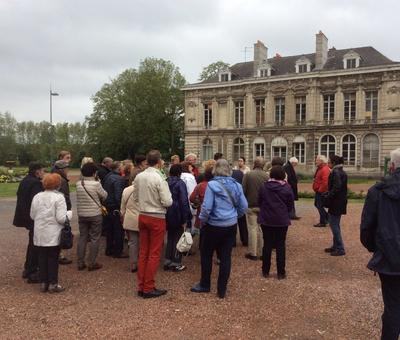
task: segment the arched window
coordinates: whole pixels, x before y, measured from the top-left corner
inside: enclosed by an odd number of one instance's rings
[[[379,167],[379,139],[377,135],[373,134],[368,134],[364,137],[362,145],[362,166],[366,168],[375,168]]]
[[[271,143],[271,152],[272,158],[274,157],[278,157],[282,158],[286,163],[287,159],[287,144],[288,146],[286,139],[282,137],[277,137],[273,139]]]
[[[293,156],[297,158],[300,164],[305,164],[306,160],[305,154],[305,150],[306,142],[304,137],[302,136],[296,136],[293,141]]]
[[[356,139],[353,135],[349,134],[343,137],[342,142],[342,155],[344,159],[344,164],[350,166],[355,166],[356,158]]]
[[[254,158],[256,157],[260,157],[265,158],[265,139],[261,137],[256,137],[258,138],[255,138],[253,143],[254,149]]]
[[[203,140],[202,151],[203,160],[208,160],[213,158],[213,148],[212,141],[208,138],[207,138]]]
[[[242,138],[238,137],[233,142],[233,161],[237,161],[239,158],[244,156],[244,150],[245,144]]]
[[[325,156],[329,158],[329,156],[335,154],[336,152],[336,142],[335,138],[331,135],[326,135],[322,137],[320,141],[320,154]]]

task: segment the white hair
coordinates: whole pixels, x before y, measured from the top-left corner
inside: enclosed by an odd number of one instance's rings
[[[297,164],[299,162],[297,158],[295,157],[291,157],[289,160],[290,163],[296,163]]]
[[[231,168],[227,160],[223,159],[219,159],[215,164],[213,171],[213,175],[216,176],[231,176],[232,172]]]
[[[197,155],[193,153],[190,153],[185,156],[185,161],[189,160],[188,159],[188,158],[193,157],[195,157],[197,160]]]
[[[327,164],[328,162],[328,160],[326,156],[322,155],[318,155],[316,158],[320,160],[323,164]]]
[[[395,169],[400,168],[400,148],[398,148],[390,152],[391,163],[393,164]]]

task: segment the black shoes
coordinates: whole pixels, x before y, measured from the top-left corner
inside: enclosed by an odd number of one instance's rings
[[[331,253],[336,250],[335,249],[334,247],[328,247],[330,248],[326,248],[323,250],[327,253]]]
[[[78,269],[77,267],[78,271],[82,271],[87,268],[86,264],[82,264],[78,265]]]
[[[262,275],[264,278],[269,278],[269,272],[264,272],[263,270]]]
[[[198,293],[208,293],[210,292],[210,288],[206,288],[201,286],[200,283],[198,283],[194,285],[190,290],[191,292]]]
[[[331,252],[330,255],[333,256],[343,256],[345,255],[345,251],[341,250],[335,250]]]
[[[48,283],[41,283],[40,290],[43,294],[44,293],[48,291],[49,285]]]
[[[277,276],[278,280],[281,280],[286,279],[287,275],[286,277],[286,274],[278,274]]]
[[[156,289],[156,288],[151,291],[146,293],[144,292],[142,292],[142,297],[146,299],[149,298],[156,298],[166,294],[167,292],[167,290],[161,289]],[[139,293],[138,291],[138,294],[140,297]]]
[[[114,258],[122,259],[123,258],[128,258],[129,256],[128,254],[122,253],[120,254],[111,256]]]
[[[248,253],[246,255],[245,253],[245,258],[246,258],[250,260],[256,261],[260,258],[259,257],[252,255]]]
[[[321,227],[326,227],[327,225],[326,224],[318,223],[319,224],[314,224],[313,227],[318,227],[316,228]]]
[[[94,263],[94,264],[89,266],[88,269],[88,271],[93,271],[98,270],[102,268],[102,265],[98,263]]]
[[[224,292],[218,292],[217,295],[220,299],[224,299],[226,294],[225,290]]]
[[[40,274],[36,272],[36,273],[31,274],[27,277],[27,281],[25,281],[29,284],[33,284],[40,283],[39,275]]]
[[[69,259],[65,257],[60,257],[58,261],[59,264],[62,265],[67,265],[72,263],[72,260]]]

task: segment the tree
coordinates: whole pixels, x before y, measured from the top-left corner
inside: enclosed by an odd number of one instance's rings
[[[138,70],[130,69],[124,71],[109,83],[104,84],[102,88],[93,96],[94,108],[93,113],[87,118],[88,130],[88,143],[93,146],[93,155],[99,159],[105,156],[110,156],[120,160],[132,156],[137,153],[144,153],[153,148],[157,148],[165,155],[178,151],[180,137],[183,133],[183,120],[182,116],[184,101],[181,88],[185,83],[184,77],[180,74],[179,69],[170,62],[160,59],[148,58],[141,62]]]
[[[199,77],[199,80],[202,81],[207,80],[215,76],[217,76],[219,72],[226,69],[230,66],[229,64],[222,61],[217,61],[203,68],[203,69]]]

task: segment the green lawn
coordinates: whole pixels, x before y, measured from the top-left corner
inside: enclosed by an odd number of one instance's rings
[[[14,197],[16,194],[19,183],[0,183],[0,198],[9,197]]]

